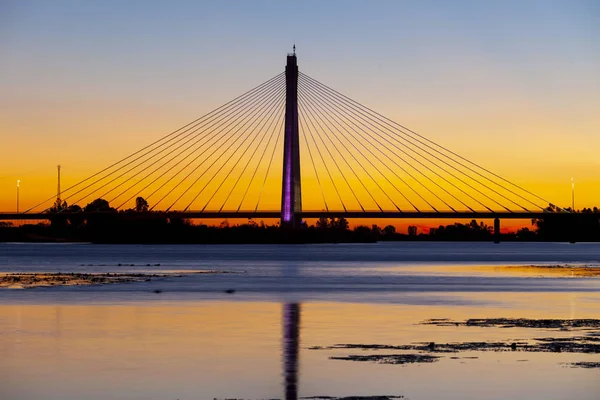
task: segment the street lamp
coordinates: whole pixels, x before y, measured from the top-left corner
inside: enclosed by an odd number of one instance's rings
[[[17,215],[19,212],[19,194],[20,184],[20,180],[17,180],[17,190],[16,207]]]
[[[575,186],[574,182],[574,178],[571,178],[572,188],[572,211],[575,212],[574,201],[574,190]]]

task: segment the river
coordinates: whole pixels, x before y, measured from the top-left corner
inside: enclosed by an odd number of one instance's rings
[[[409,399],[597,399],[600,392],[600,369],[573,367],[578,363],[600,362],[599,352],[527,351],[520,343],[517,351],[474,349],[430,352],[398,347],[421,343],[530,342],[547,337],[567,339],[598,333],[590,329],[553,329],[525,327],[471,326],[463,324],[422,324],[429,319],[447,319],[458,322],[476,318],[582,319],[600,317],[600,278],[574,275],[569,266],[600,267],[600,243],[434,243],[402,242],[398,243],[312,245],[166,245],[0,244],[0,273],[53,272],[174,274],[144,282],[89,286],[44,287],[22,290],[0,289],[0,399],[264,399],[318,396],[397,395]],[[427,362],[391,363],[382,357],[365,360],[353,356],[379,356],[389,354],[429,354],[435,356]],[[567,268],[538,270],[519,267],[567,264]]]

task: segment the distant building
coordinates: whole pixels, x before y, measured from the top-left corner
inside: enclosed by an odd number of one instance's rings
[[[417,227],[415,226],[408,226],[408,236],[417,236]]]

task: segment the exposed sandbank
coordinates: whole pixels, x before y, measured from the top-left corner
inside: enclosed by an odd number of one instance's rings
[[[363,355],[350,354],[346,356],[330,356],[331,360],[338,360],[392,364],[432,363],[446,357],[450,354],[456,354],[462,352],[519,352],[538,353],[542,352],[553,353],[600,354],[600,319],[521,319],[498,318],[494,319],[471,319],[464,321],[454,321],[447,319],[435,319],[424,321],[422,325],[469,327],[509,328],[513,327],[560,331],[566,330],[581,332],[577,335],[568,337],[539,337],[528,339],[508,339],[504,341],[458,342],[445,343],[421,342],[401,345],[379,344],[337,344],[329,346],[313,346],[308,350],[357,350],[373,352],[371,354]],[[575,368],[600,368],[600,362],[590,361],[568,363],[567,366]],[[459,357],[455,356],[448,357],[452,360],[468,358],[475,359],[479,357]],[[401,351],[404,353],[390,353],[390,351]],[[387,353],[377,353],[383,350]]]
[[[170,271],[158,273],[46,273],[42,272],[36,273],[0,273],[0,288],[13,289],[28,289],[40,287],[73,286],[85,286],[111,284],[142,282],[149,282],[157,278],[176,277],[193,274],[209,274],[228,273],[225,271]]]

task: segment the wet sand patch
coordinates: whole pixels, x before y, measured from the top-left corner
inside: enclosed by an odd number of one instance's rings
[[[40,287],[75,286],[86,286],[124,283],[145,282],[149,282],[155,279],[170,277],[180,277],[191,274],[216,273],[220,273],[217,271],[187,271],[185,272],[178,271],[174,272],[154,273],[0,273],[0,288],[11,289],[30,289]]]
[[[477,356],[457,356],[462,352],[514,352],[600,354],[600,331],[596,330],[600,327],[600,320],[594,319],[571,319],[567,320],[553,319],[521,319],[498,318],[494,319],[472,319],[464,321],[454,321],[447,319],[432,319],[420,323],[426,325],[476,327],[492,327],[499,328],[512,327],[533,328],[547,330],[578,330],[579,334],[569,337],[541,337],[526,339],[508,339],[504,341],[472,341],[443,343],[429,342],[415,342],[408,344],[393,345],[389,344],[336,344],[329,346],[312,346],[308,350],[360,350],[374,353],[363,355],[333,356],[329,359],[352,361],[369,361],[384,364],[402,364],[434,362],[446,356],[451,360],[468,359],[477,359]],[[587,368],[600,368],[600,363],[592,362],[571,363],[570,367]],[[379,351],[407,351],[415,353],[378,354]],[[528,361],[520,358],[519,362]]]
[[[430,363],[437,362],[440,358],[439,356],[435,356],[419,354],[374,354],[370,355],[359,355],[337,356],[328,357],[332,360],[341,360],[363,362],[374,362],[380,364],[393,364],[398,365],[420,363]]]
[[[571,330],[569,329],[591,328],[595,329],[600,328],[600,319],[538,319],[516,318],[494,318],[470,319],[463,321],[456,321],[444,318],[442,319],[431,319],[421,322],[422,325],[451,326],[485,327],[514,328],[512,327],[524,328],[548,329]]]
[[[581,353],[600,353],[600,343],[589,343],[586,337],[576,337],[572,338],[548,338],[534,339],[530,341],[484,342],[463,342],[441,343],[398,345],[348,344],[338,344],[326,347],[313,347],[308,349],[316,350],[355,349],[367,351],[368,350],[379,350],[384,349],[388,350],[411,351],[435,353],[456,353],[468,351],[492,351],[501,352],[505,351],[538,352],[558,352]]]
[[[600,362],[577,362],[573,363],[566,363],[563,365],[573,368],[577,368],[596,369],[600,369]]]

